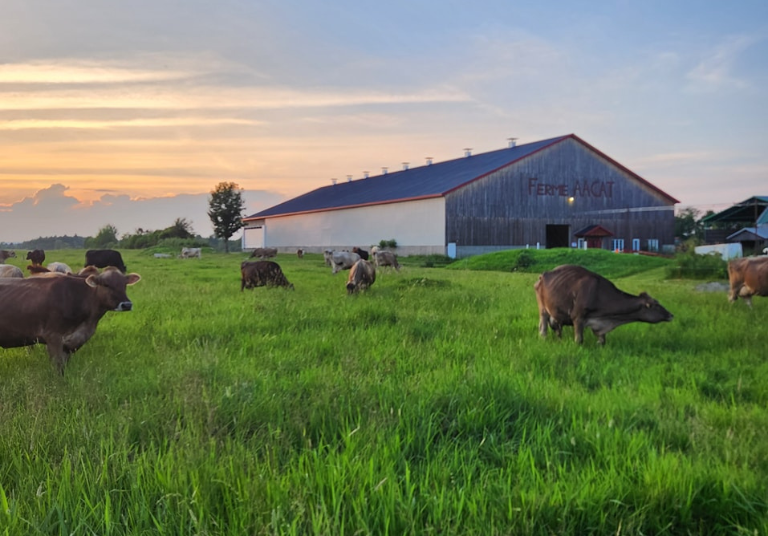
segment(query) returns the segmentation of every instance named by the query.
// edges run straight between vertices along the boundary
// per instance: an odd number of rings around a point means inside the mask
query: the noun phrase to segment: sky
[[[57,235],[94,236],[103,225],[115,225],[121,235],[143,229],[163,229],[182,216],[191,222],[195,232],[207,237],[213,231],[206,213],[210,192],[220,181],[235,182],[243,189],[248,214],[346,177],[424,164],[427,156],[440,161],[505,147],[510,136],[524,143],[572,133],[681,201],[679,206],[718,211],[754,195],[768,195],[768,2],[761,0],[670,2],[666,0],[541,2],[417,0],[311,2],[307,0],[130,0],[3,0],[0,27],[0,243]]]

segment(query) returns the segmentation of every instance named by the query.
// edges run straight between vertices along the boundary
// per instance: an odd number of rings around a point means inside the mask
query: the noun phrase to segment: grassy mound
[[[649,270],[668,266],[673,262],[668,258],[629,254],[618,254],[603,250],[584,250],[559,248],[548,250],[518,249],[501,251],[467,258],[456,262],[446,268],[450,269],[496,271],[531,273],[540,273],[564,264],[574,264],[583,266],[606,277],[625,277]]]

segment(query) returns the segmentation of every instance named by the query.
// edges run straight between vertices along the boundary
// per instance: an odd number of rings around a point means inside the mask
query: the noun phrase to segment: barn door
[[[546,227],[546,249],[555,248],[570,247],[569,234],[569,225],[560,225],[548,224]]]
[[[242,250],[250,250],[261,247],[265,247],[265,238],[266,228],[263,224],[262,226],[257,226],[244,228],[242,240]]]

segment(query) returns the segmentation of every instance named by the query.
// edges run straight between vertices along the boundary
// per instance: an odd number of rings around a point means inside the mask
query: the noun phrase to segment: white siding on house
[[[321,251],[326,248],[350,248],[354,246],[366,247],[377,244],[381,240],[395,239],[398,245],[397,252],[401,254],[435,253],[445,254],[445,200],[441,197],[429,199],[303,214],[265,219],[267,247],[290,248],[300,247],[308,251]]]

